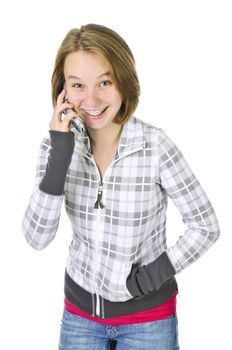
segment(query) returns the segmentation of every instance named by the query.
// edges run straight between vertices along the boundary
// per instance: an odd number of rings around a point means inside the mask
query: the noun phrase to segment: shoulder
[[[141,127],[143,131],[144,137],[148,143],[154,146],[155,145],[157,146],[163,142],[168,142],[170,139],[166,132],[161,128],[159,127],[144,121],[138,118],[135,118],[135,122],[141,125]]]

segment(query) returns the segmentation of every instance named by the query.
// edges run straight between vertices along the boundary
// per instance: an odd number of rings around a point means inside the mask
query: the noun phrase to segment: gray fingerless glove
[[[127,278],[126,285],[127,283],[127,288],[132,296],[137,297],[144,295],[159,289],[168,279],[172,278],[175,274],[175,270],[172,265],[165,251],[154,261],[146,265],[139,267],[133,265],[130,275]]]
[[[39,186],[40,190],[46,193],[54,195],[62,195],[63,193],[66,176],[71,160],[75,143],[74,138],[74,132],[62,132],[58,131],[50,130],[51,146],[45,173]]]

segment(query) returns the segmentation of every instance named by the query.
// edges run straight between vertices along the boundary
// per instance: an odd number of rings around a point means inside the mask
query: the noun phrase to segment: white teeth
[[[89,114],[93,116],[96,116],[100,114],[105,110],[103,108],[102,110],[98,110],[92,111],[94,110],[90,111],[86,110],[84,111],[87,112]]]

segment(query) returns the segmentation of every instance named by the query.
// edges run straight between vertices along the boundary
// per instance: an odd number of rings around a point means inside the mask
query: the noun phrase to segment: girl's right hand
[[[62,115],[65,109],[72,109],[74,105],[68,102],[64,102],[66,91],[64,88],[61,93],[58,95],[56,107],[55,107],[52,118],[49,125],[51,131],[52,130],[63,132],[69,132],[72,127],[72,125],[71,120],[76,116],[75,112],[71,110],[70,112],[65,115]]]

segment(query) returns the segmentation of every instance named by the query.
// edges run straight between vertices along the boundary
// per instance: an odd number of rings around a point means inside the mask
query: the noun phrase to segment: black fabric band
[[[175,271],[165,251],[154,261],[144,266],[138,267],[133,265],[131,272],[127,279],[127,287],[129,291],[134,297],[138,297],[143,295],[147,295],[149,293],[157,290],[167,281],[175,275]]]
[[[74,132],[62,132],[50,130],[51,147],[49,155],[45,173],[43,178],[39,186],[40,190],[46,193],[54,195],[62,195],[63,193],[65,180],[66,176],[71,160],[74,147]]]
[[[146,310],[160,305],[167,301],[171,296],[173,296],[177,289],[177,285],[176,281],[174,277],[165,282],[159,290],[150,293],[144,296],[133,298],[127,301],[123,302],[112,302],[101,297],[100,296],[101,306],[101,310],[100,315],[95,315],[96,303],[92,301],[96,299],[96,295],[90,293],[82,288],[77,284],[73,281],[66,271],[65,274],[65,283],[64,290],[66,298],[82,310],[93,316],[109,318],[114,317],[125,315]]]

